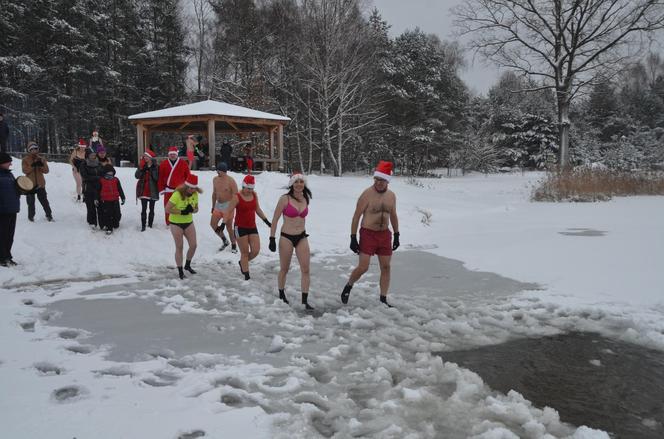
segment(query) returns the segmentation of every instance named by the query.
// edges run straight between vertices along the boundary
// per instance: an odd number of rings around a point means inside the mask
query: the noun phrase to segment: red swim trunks
[[[372,256],[375,254],[381,256],[392,256],[392,234],[389,229],[381,231],[375,231],[361,227],[360,230],[360,243],[359,241],[360,252]]]

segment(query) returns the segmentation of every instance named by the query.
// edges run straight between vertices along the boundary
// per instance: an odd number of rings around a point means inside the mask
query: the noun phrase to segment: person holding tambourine
[[[13,243],[15,231],[17,214],[20,210],[20,200],[18,186],[14,177],[9,168],[12,164],[12,158],[6,152],[0,152],[0,266],[6,267],[18,264],[12,258],[11,250]]]

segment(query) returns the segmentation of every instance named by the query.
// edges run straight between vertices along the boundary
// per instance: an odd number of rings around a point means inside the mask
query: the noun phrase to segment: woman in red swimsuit
[[[256,226],[255,218],[257,214],[269,228],[271,224],[262,210],[259,205],[258,198],[254,191],[255,179],[253,175],[248,175],[243,178],[242,189],[230,201],[227,209],[225,222],[230,223],[233,217],[233,213],[235,210],[234,229],[241,257],[239,263],[241,271],[247,281],[250,279],[249,270],[249,261],[253,259],[259,254],[260,248],[260,238]]]
[[[310,282],[309,268],[310,264],[310,251],[305,226],[305,219],[308,213],[308,207],[312,194],[306,184],[306,177],[300,173],[295,173],[290,177],[288,193],[280,197],[274,212],[270,236],[269,250],[276,252],[276,242],[275,233],[279,218],[283,215],[284,220],[281,230],[279,244],[280,270],[278,277],[279,298],[285,302],[289,303],[285,294],[286,277],[289,270],[292,256],[294,249],[300,266],[301,278],[302,303],[307,310],[314,310],[312,306],[308,304],[308,294]]]

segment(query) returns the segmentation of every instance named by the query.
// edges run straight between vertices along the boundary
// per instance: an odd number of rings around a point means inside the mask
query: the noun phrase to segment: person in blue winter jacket
[[[14,238],[17,214],[20,210],[20,197],[15,178],[9,168],[12,163],[12,158],[5,152],[0,152],[0,265],[5,267],[15,265],[11,252]]]

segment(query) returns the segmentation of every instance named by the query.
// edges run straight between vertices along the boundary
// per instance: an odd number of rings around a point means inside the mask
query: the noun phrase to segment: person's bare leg
[[[279,246],[280,270],[278,276],[278,284],[279,298],[283,301],[288,304],[289,302],[285,294],[285,286],[287,274],[289,270],[293,251],[293,246],[291,241],[283,237],[280,237]]]
[[[186,258],[186,263],[184,269],[195,275],[196,271],[192,269],[191,265],[191,261],[195,253],[197,246],[197,241],[195,225],[192,223],[184,232],[184,237],[187,239],[188,247]]]
[[[308,303],[308,295],[310,283],[310,275],[309,271],[310,267],[310,251],[307,238],[303,238],[298,244],[295,250],[301,270],[301,280],[302,302],[305,306],[307,310],[311,310],[315,309]]]
[[[183,239],[184,231],[179,227],[173,224],[169,226],[173,237],[175,245],[175,260],[177,268],[179,273],[179,277],[182,279],[184,276],[182,265],[183,255]]]
[[[247,235],[237,238],[237,241],[240,252],[240,268],[243,273],[248,273],[249,265],[249,238]]]
[[[391,274],[391,255],[384,256],[378,255],[378,259],[380,268],[380,301],[385,304],[389,307],[393,307],[387,302],[387,296],[389,289]]]
[[[348,282],[345,286],[341,294],[341,299],[343,304],[347,303],[349,298],[350,292],[355,282],[361,278],[361,277],[368,269],[371,256],[360,252],[359,257],[359,261],[357,266],[352,272],[349,278]]]
[[[293,250],[293,246],[290,240],[280,236],[279,244],[279,248],[280,270],[278,276],[278,289],[282,291],[285,287],[287,274],[289,270],[291,262]]]
[[[253,234],[249,235],[249,244],[250,250],[248,258],[249,261],[255,259],[253,258],[257,257],[260,252],[260,236],[257,234]]]

